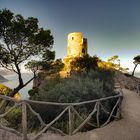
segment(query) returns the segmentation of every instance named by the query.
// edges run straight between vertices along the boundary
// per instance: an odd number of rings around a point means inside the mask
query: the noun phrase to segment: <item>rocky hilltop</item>
[[[121,72],[117,71],[116,70],[115,77],[115,81],[120,83],[120,84],[122,87],[123,88],[135,91],[140,90],[140,78],[135,77],[128,74],[125,74]]]
[[[123,88],[135,91],[139,90],[137,89],[138,87],[140,91],[140,78],[135,77],[128,74],[125,74],[119,71],[115,71],[114,79],[115,83],[119,83],[121,86]],[[54,76],[52,73],[51,75],[49,74],[47,73],[49,72],[43,71],[39,73],[37,78],[35,79],[34,79],[33,83],[33,87],[37,87],[41,84],[44,83],[44,80],[50,81],[49,80],[50,77],[54,77],[55,73]]]

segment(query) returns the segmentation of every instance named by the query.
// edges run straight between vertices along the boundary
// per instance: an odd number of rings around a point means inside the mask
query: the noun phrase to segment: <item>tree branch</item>
[[[29,84],[36,76],[34,76],[24,84],[22,88]]]
[[[10,71],[12,71],[16,73],[18,72],[12,67],[14,66],[11,65],[12,68],[7,68],[9,67],[5,65],[1,62],[0,61],[0,65],[6,69]]]

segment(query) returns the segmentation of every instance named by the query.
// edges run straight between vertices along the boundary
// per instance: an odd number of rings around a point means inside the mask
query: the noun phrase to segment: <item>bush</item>
[[[88,100],[92,100],[104,97],[110,96],[115,94],[114,89],[113,91],[114,81],[113,77],[115,72],[104,70],[103,69],[98,71],[94,72],[78,74],[77,75],[73,75],[70,77],[62,79],[58,77],[53,78],[48,81],[44,82],[44,84],[39,87],[38,92],[31,97],[31,99],[35,100],[39,100],[51,102],[61,102],[59,103],[65,102],[69,103],[86,101]],[[45,105],[37,105],[33,104],[32,106],[41,116],[46,123],[47,123],[53,120],[64,108],[64,107]],[[83,105],[74,108],[80,113],[80,114],[83,118],[87,118],[86,117],[93,109],[94,103],[91,104]],[[54,125],[59,128],[65,132],[67,132],[67,125],[68,117],[66,113],[61,120],[60,118],[60,120]],[[103,104],[108,111],[112,110],[112,108],[117,100],[111,99],[113,100],[109,100]],[[100,120],[102,124],[107,117],[107,116],[109,116],[104,113],[102,111],[100,115]],[[74,117],[75,127],[76,127],[80,121],[79,121],[77,117],[76,116]],[[86,130],[90,129],[89,126],[86,129]],[[93,116],[93,121],[95,117],[96,116]]]
[[[101,69],[97,71],[92,71],[88,73],[84,72],[79,74],[78,73],[66,78],[61,78],[57,75],[52,78],[50,78],[37,88],[33,89],[29,91],[30,99],[35,100],[40,100],[50,102],[57,102],[64,103],[62,102],[68,103],[79,102],[97,99],[109,96],[116,94],[113,89],[114,85],[114,73],[115,72],[107,70]],[[39,113],[45,123],[48,123],[52,121],[56,116],[60,114],[60,112],[64,110],[65,107],[61,106],[43,105],[35,104],[31,104],[32,108],[38,113]],[[8,122],[8,126],[20,130],[21,128],[21,117],[22,113],[20,108],[16,108],[9,113],[8,114],[5,118]],[[41,129],[40,124],[37,118],[27,109],[28,113],[27,115],[28,121],[28,131],[30,132]],[[89,104],[82,105],[76,106],[74,107],[80,115],[84,119],[90,114],[94,107],[95,103],[91,103]],[[68,133],[68,112],[67,112],[53,125],[57,128],[62,130],[66,133]],[[108,112],[110,112],[114,106],[116,102],[116,99],[111,99],[106,101],[102,102],[103,106],[107,109]],[[77,115],[73,113],[72,117],[73,121],[73,129],[77,128],[82,121]],[[99,118],[100,120],[100,124],[103,124],[106,120],[108,118],[108,114],[104,113],[101,109]],[[90,125],[86,125],[81,131],[86,131],[94,128],[96,127],[91,127]],[[95,113],[90,121],[90,122],[95,124],[96,126],[96,115]]]
[[[41,100],[56,102],[77,102],[94,99],[97,98],[104,97],[103,90],[103,83],[98,80],[100,79],[93,79],[93,80],[87,77],[83,78],[75,76],[72,76],[74,77],[64,79],[59,83],[55,85],[53,83],[53,88],[50,83],[48,84],[39,91],[39,95],[40,99]]]
[[[10,127],[16,129],[21,129],[21,124],[22,116],[22,112],[21,108],[16,108],[14,109],[6,115],[5,119],[8,121],[8,127]],[[7,107],[6,110],[7,110],[11,107]]]

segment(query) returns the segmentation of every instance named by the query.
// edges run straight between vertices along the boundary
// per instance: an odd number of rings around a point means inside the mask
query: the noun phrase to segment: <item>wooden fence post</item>
[[[96,113],[97,126],[99,129],[100,125],[99,117],[100,111],[100,102],[98,100],[97,105],[97,115]]]
[[[72,135],[72,111],[71,113],[72,110],[70,105],[68,111],[69,122],[68,127],[69,125],[68,131],[69,135]]]
[[[120,96],[119,98],[119,102],[118,106],[117,113],[116,115],[117,119],[121,119],[121,106],[123,98],[123,96]]]
[[[28,140],[27,135],[27,112],[26,103],[24,100],[22,103],[22,130],[23,136],[23,140]]]
[[[140,95],[140,85],[137,85],[136,89],[138,90],[135,92],[139,93],[137,94]]]

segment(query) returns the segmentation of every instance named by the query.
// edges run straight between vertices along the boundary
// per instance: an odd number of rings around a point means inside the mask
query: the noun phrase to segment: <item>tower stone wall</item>
[[[88,46],[87,43],[87,39],[85,38],[83,38],[83,36],[81,32],[75,32],[68,34],[67,43],[67,55],[64,59],[64,63],[67,70],[71,70],[69,69],[70,63],[73,59],[74,59],[78,57],[82,57],[86,55],[87,55],[87,50]]]
[[[83,38],[83,36],[81,32],[73,32],[75,33],[71,33],[68,35],[68,39],[67,44],[68,42],[67,47],[67,56],[72,57],[81,57],[87,54],[87,39],[85,38]]]

